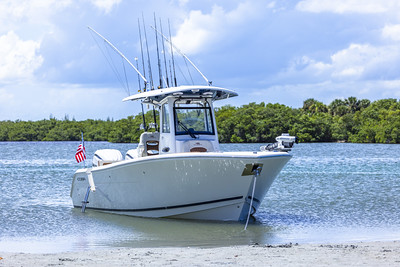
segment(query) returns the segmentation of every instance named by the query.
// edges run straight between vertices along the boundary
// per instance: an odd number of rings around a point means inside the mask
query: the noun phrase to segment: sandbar
[[[400,266],[400,240],[392,241],[358,242],[338,244],[303,244],[259,245],[220,247],[213,248],[183,247],[139,248],[120,248],[100,249],[44,254],[0,252],[0,266],[162,266],[166,265],[171,266],[309,266],[313,265],[318,266]]]

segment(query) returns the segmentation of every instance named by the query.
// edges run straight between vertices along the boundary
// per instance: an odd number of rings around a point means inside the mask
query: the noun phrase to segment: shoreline
[[[321,266],[400,266],[400,240],[395,241],[381,241],[328,244],[301,244],[261,245],[235,246],[211,248],[185,247],[143,248],[119,248],[88,250],[75,252],[47,253],[36,254],[24,253],[0,252],[0,266],[52,266],[56,265],[63,266],[126,266],[147,265],[158,266],[164,265],[181,266],[208,266],[231,265],[278,266],[282,265],[297,266],[310,266],[311,264]]]

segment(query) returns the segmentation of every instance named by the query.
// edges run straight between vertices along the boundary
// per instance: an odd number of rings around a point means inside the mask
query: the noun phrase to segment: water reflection
[[[118,233],[111,237],[108,233],[105,237],[91,235],[89,238],[94,238],[99,246],[110,247],[164,247],[168,246],[187,247],[207,247],[224,246],[273,243],[276,238],[273,227],[263,225],[257,222],[250,223],[247,231],[244,231],[244,224],[237,222],[221,222],[199,221],[169,219],[147,218],[142,218],[119,215],[108,214],[89,210],[83,215],[76,208],[73,213],[77,217],[87,216],[92,220],[96,220],[95,226],[105,224],[112,225],[119,229]],[[82,242],[75,245],[82,248]]]

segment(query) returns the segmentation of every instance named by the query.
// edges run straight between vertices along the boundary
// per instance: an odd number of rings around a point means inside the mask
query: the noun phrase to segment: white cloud
[[[396,0],[387,0],[383,1],[369,0],[336,0],[334,1],[330,0],[305,0],[299,2],[296,7],[298,10],[302,11],[318,13],[323,12],[329,12],[342,14],[345,13],[381,13],[386,12],[392,10],[398,10],[400,7],[400,2]]]
[[[331,57],[332,61],[332,66],[334,70],[332,74],[333,77],[341,77],[360,78],[362,77],[368,79],[375,75],[379,80],[379,76],[385,78],[390,73],[390,69],[393,65],[397,65],[396,63],[400,58],[400,49],[396,46],[374,46],[367,44],[351,44],[349,47],[338,52]]]
[[[267,4],[267,8],[274,8],[276,4],[274,1],[272,2],[271,2]]]
[[[303,70],[306,70],[307,72],[314,73],[314,75],[320,75],[327,70],[331,69],[331,64],[320,62],[317,61],[307,56],[303,56],[303,57],[296,59],[293,60],[290,64],[289,68],[288,68],[290,72],[303,72]]]
[[[382,36],[386,38],[391,39],[395,41],[400,41],[400,24],[396,24],[394,25],[386,25],[382,30]]]
[[[57,15],[73,2],[70,0],[21,0],[17,1],[11,0],[2,0],[0,4],[0,78],[2,83],[23,79],[34,79],[34,72],[41,66],[44,61],[44,56],[39,53],[43,43],[44,37],[58,28],[54,19],[58,19]]]
[[[72,1],[70,0],[21,0],[17,1],[11,0],[2,0],[0,3],[0,30],[5,29],[10,27],[10,25],[13,27],[31,23],[39,23],[43,25],[49,24],[48,19],[57,11],[70,5]]]
[[[188,19],[185,20],[180,27],[176,35],[173,39],[173,43],[188,54],[197,53],[200,49],[206,45],[206,41],[216,37],[214,32],[211,26],[217,22],[212,15],[205,15],[201,13],[198,9],[197,11],[191,11]]]
[[[185,6],[189,1],[190,0],[178,0],[179,6]]]
[[[36,52],[40,47],[40,43],[31,40],[25,41],[21,40],[13,31],[9,31],[6,35],[0,36],[0,80],[7,81],[15,79],[22,79],[31,78],[35,70],[40,67],[43,61],[43,57]]]
[[[174,44],[187,54],[195,54],[201,51],[205,51],[219,42],[227,42],[237,34],[243,26],[249,26],[253,20],[259,17],[263,10],[274,8],[274,4],[269,3],[265,3],[262,1],[247,1],[242,3],[238,4],[237,8],[227,12],[223,7],[217,5],[213,5],[211,13],[205,14],[199,10],[191,10],[187,17],[179,27],[176,34],[173,38]]]
[[[374,60],[377,52],[377,49],[369,45],[351,44],[349,47],[338,52],[331,56],[332,61],[331,65],[333,69],[332,76],[335,77],[344,77],[359,78],[364,73],[365,69],[370,62]]]
[[[329,62],[324,62],[315,60],[306,56],[293,60],[289,67],[282,75],[282,77],[299,77],[304,80],[316,79],[320,81],[329,80],[350,80],[373,79],[387,79],[394,74],[392,68],[396,68],[400,59],[400,48],[394,45],[380,46],[373,46],[369,44],[352,44],[346,48],[338,51],[331,56]]]
[[[117,5],[122,1],[120,0],[90,0],[94,6],[95,5],[98,8],[102,10],[106,13],[109,13],[115,5]]]

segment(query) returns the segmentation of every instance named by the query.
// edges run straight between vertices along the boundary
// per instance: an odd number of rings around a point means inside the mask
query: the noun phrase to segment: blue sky
[[[77,120],[110,118],[119,119],[140,112],[140,104],[135,102],[120,102],[129,93],[121,86],[87,27],[90,26],[107,38],[133,62],[140,54],[137,20],[144,14],[151,55],[155,51],[154,34],[149,26],[154,25],[153,12],[162,21],[165,34],[170,20],[173,43],[184,52],[215,85],[235,90],[240,96],[217,104],[239,106],[252,102],[280,103],[297,108],[308,98],[314,98],[328,104],[334,99],[352,96],[373,100],[385,98],[400,98],[400,0],[377,1],[373,0],[283,0],[279,1],[257,0],[156,0],[1,0],[0,5],[0,120],[35,120],[46,119],[51,116],[61,119],[66,115]],[[130,93],[137,91],[137,81],[131,84]],[[154,81],[158,79],[157,68],[153,66]]]

